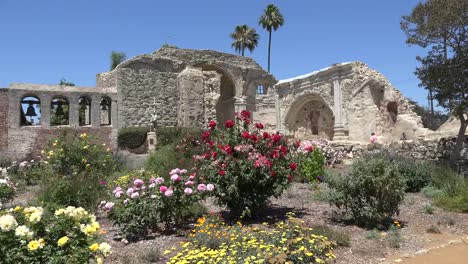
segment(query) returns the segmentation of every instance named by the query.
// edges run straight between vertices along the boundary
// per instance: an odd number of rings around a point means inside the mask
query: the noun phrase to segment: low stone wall
[[[330,142],[330,146],[344,154],[344,159],[349,159],[358,158],[368,153],[373,153],[385,150],[390,150],[402,156],[410,158],[435,161],[444,163],[448,161],[456,143],[456,137],[449,137],[430,140],[426,139],[420,139],[401,141],[388,144],[383,144],[375,143],[365,144],[354,142],[345,141],[341,142]],[[462,156],[458,163],[458,168],[459,172],[468,175],[468,136],[465,136],[464,147],[462,151]]]

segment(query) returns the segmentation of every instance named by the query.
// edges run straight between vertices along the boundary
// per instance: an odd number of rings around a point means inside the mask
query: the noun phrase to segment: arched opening
[[[100,109],[101,113],[100,118],[100,125],[103,126],[107,126],[111,125],[111,107],[112,107],[110,98],[104,97],[101,100],[100,105]]]
[[[221,74],[221,78],[220,83],[221,84],[220,91],[220,96],[216,105],[216,116],[218,123],[223,124],[228,119],[234,120],[235,116],[234,101],[235,103],[235,87],[234,83],[229,75],[225,70],[220,67],[216,65],[208,64],[202,64],[197,67],[201,67],[203,71],[215,71]]]
[[[291,107],[286,117],[286,125],[289,131],[293,132],[296,137],[303,138],[325,138],[331,140],[333,139],[334,131],[334,116],[332,111],[321,97],[317,95],[308,95],[296,100]]]
[[[398,114],[398,106],[397,102],[393,101],[389,102],[388,102],[387,106],[387,110],[393,123],[396,123]]]
[[[38,126],[40,125],[41,113],[41,106],[40,101],[37,97],[33,96],[26,96],[28,97],[23,97],[20,104],[20,125],[23,126]]]
[[[91,125],[91,101],[89,98],[85,97],[80,97],[79,102],[79,126],[87,126]]]
[[[68,100],[62,97],[55,97],[51,102],[51,110],[50,125],[53,126],[69,125],[69,104]]]

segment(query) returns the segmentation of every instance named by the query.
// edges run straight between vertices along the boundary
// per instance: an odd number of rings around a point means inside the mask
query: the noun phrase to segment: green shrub
[[[109,218],[113,221],[114,225],[120,226],[123,234],[128,240],[136,240],[144,237],[153,231],[161,231],[162,224],[165,231],[180,224],[184,221],[193,217],[193,214],[199,214],[203,208],[194,206],[210,192],[214,191],[214,187],[211,183],[206,185],[193,175],[186,175],[186,170],[175,169],[170,172],[171,176],[170,180],[165,180],[160,177],[156,178],[152,178],[146,181],[142,179],[133,177],[127,177],[134,180],[127,184],[125,184],[128,180],[123,177],[119,178],[118,181],[124,183],[115,187],[112,192],[116,202],[108,202],[104,205],[104,209],[109,212]]]
[[[450,211],[465,213],[468,213],[468,185],[466,182],[461,189],[453,195],[449,195],[445,193],[436,198],[435,204],[440,207]]]
[[[149,129],[145,127],[127,127],[119,130],[118,135],[118,144],[119,148],[124,149],[135,149],[143,145],[145,142],[147,138],[147,134],[149,131]]]
[[[432,175],[430,187],[434,189],[433,198],[435,202],[435,205],[440,207],[446,210],[458,212],[468,212],[468,180],[463,177],[452,170],[448,168],[444,167],[439,167],[434,170]]]
[[[424,213],[429,214],[433,214],[434,212],[434,207],[432,205],[428,204],[424,205],[423,209]]]
[[[99,237],[98,236],[100,227],[94,215],[91,215],[82,208],[69,207],[52,212],[47,212],[44,208],[38,207],[30,207],[22,208],[17,206],[13,209],[0,211],[0,249],[1,263],[50,263],[54,264],[63,263],[77,264],[88,263],[102,263],[103,259],[111,253],[111,247],[106,243],[99,243]]]
[[[188,169],[191,167],[191,159],[187,159],[180,157],[181,153],[175,151],[175,147],[172,143],[168,145],[162,146],[155,151],[151,153],[145,163],[145,169],[154,173],[159,176],[167,178],[168,177],[168,173],[171,169],[175,168]]]
[[[59,206],[80,206],[90,209],[94,209],[98,202],[107,195],[106,186],[108,178],[114,171],[115,165],[110,149],[103,145],[91,144],[92,140],[88,138],[87,134],[76,135],[70,134],[64,134],[52,142],[42,153],[47,163],[40,166],[49,174],[41,176],[40,183],[40,187],[39,200],[49,207],[55,208]]]
[[[11,159],[7,157],[2,155],[1,153],[0,155],[0,168],[7,168],[11,166],[12,164],[12,163]]]
[[[164,146],[169,144],[176,143],[185,138],[193,137],[198,138],[201,133],[201,129],[197,128],[187,127],[158,127],[156,131],[157,133],[158,146]]]
[[[319,176],[324,176],[325,157],[319,148],[315,148],[311,153],[305,154],[305,157],[301,160],[300,165],[300,177],[302,181],[311,182],[316,181]]]
[[[263,125],[258,123],[253,127],[249,125],[251,121],[250,112],[244,110],[237,116],[236,121],[228,120],[223,124],[225,129],[216,128],[216,124],[213,120],[209,124],[210,129],[206,130],[200,139],[203,143],[204,151],[194,157],[196,173],[217,186],[213,193],[220,205],[228,207],[233,217],[248,216],[254,216],[263,208],[270,197],[279,197],[289,186],[297,172],[296,158],[291,153],[291,149],[282,135],[278,134],[272,134],[262,131]]]
[[[2,178],[2,176],[0,173],[0,208],[2,208],[2,204],[10,201],[13,200],[13,199],[15,195],[16,189],[14,184],[8,177]]]
[[[339,208],[344,210],[357,224],[367,226],[374,226],[379,224],[383,224],[396,213],[398,213],[399,207],[404,198],[405,182],[399,175],[395,166],[390,165],[387,159],[381,155],[365,157],[354,162],[350,173],[339,178],[338,177],[328,180],[329,186],[332,190],[330,194],[330,201]]]
[[[402,240],[401,234],[398,228],[393,225],[390,227],[386,237],[386,241],[388,242],[391,247],[396,248],[400,248]]]
[[[314,234],[326,237],[330,240],[335,242],[338,246],[349,247],[351,244],[349,235],[345,233],[331,228],[325,225],[314,225],[310,228],[312,228]]]
[[[404,191],[411,192],[419,192],[423,188],[429,184],[431,180],[431,176],[432,166],[423,161],[418,161],[399,157],[393,161],[397,167],[398,170],[401,176],[405,179],[406,183],[406,190]]]
[[[32,160],[30,161],[24,161],[20,163],[14,163],[9,167],[8,171],[8,175],[10,175],[13,180],[18,184],[22,186],[25,185],[29,186],[38,184],[41,178],[45,175],[50,175],[47,170],[51,167],[46,165],[46,163]]]
[[[366,232],[365,236],[366,238],[367,239],[372,240],[376,240],[380,238],[380,234],[377,229],[373,229],[373,230]]]

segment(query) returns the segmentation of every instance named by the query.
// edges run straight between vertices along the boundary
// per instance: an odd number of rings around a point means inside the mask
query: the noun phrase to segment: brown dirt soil
[[[296,183],[278,199],[271,199],[269,208],[260,217],[259,221],[266,221],[273,222],[282,217],[288,212],[292,211],[309,225],[326,225],[338,231],[348,234],[351,239],[351,247],[337,247],[335,253],[337,257],[336,264],[359,264],[398,263],[394,260],[401,260],[401,263],[418,264],[467,263],[467,244],[448,244],[452,240],[468,237],[468,214],[463,214],[443,211],[435,206],[433,214],[425,213],[423,207],[432,201],[420,193],[408,193],[400,209],[400,215],[394,218],[402,224],[399,230],[401,234],[400,248],[392,248],[386,240],[388,233],[379,231],[378,236],[372,240],[365,237],[371,231],[352,225],[348,225],[334,220],[333,208],[328,203],[314,199],[314,191],[312,185]],[[101,214],[98,219],[106,233],[103,238],[113,246],[113,254],[104,262],[113,264],[122,263],[164,263],[169,259],[161,253],[172,247],[178,247],[181,241],[185,241],[183,233],[189,232],[189,227],[177,231],[181,234],[159,235],[141,241],[127,244],[121,241],[118,234],[118,227],[115,227]],[[213,205],[213,201],[208,201],[206,204],[210,212],[220,212],[220,208]],[[435,226],[441,234],[434,234],[426,232],[430,226]],[[428,253],[415,255],[419,251],[423,251],[431,248]],[[446,247],[432,250],[432,249],[441,245],[447,245]],[[440,263],[439,258],[445,259]],[[455,262],[459,260],[463,262]]]

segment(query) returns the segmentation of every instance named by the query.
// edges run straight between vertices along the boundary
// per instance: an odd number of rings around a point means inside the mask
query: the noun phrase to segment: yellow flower
[[[81,135],[80,133],[80,138],[86,138],[87,136],[87,134],[86,133],[82,133]]]
[[[65,236],[61,238],[57,241],[58,246],[62,246],[66,244],[68,242],[69,238],[66,236]]]
[[[14,208],[14,212],[20,211],[21,209],[21,207],[19,206],[17,206]]]
[[[108,256],[111,252],[111,246],[107,243],[104,242],[99,245],[99,249],[103,254],[104,256]]]
[[[97,251],[99,248],[99,244],[97,243],[95,243],[90,246],[89,247],[90,250],[93,251]]]
[[[97,257],[96,259],[96,263],[98,264],[102,264],[103,263],[103,259],[101,257]]]
[[[89,147],[90,146],[86,145],[84,146],[83,147],[84,151],[85,150],[89,148]]]
[[[40,241],[34,240],[30,241],[28,244],[28,248],[30,251],[34,251],[40,248],[41,246],[39,242]]]

